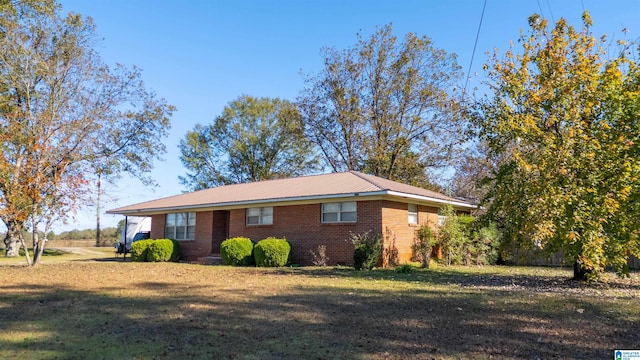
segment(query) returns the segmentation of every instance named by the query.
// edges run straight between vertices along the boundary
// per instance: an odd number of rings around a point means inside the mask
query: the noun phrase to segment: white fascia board
[[[463,202],[446,200],[430,197],[419,195],[405,193],[393,191],[388,191],[387,194],[391,196],[420,200],[434,203],[443,204],[449,204],[455,207],[470,209],[477,209],[477,206]]]
[[[362,198],[366,198],[371,200],[371,197],[379,197],[387,194],[387,191],[376,191],[374,192],[352,193],[325,195],[319,195],[298,197],[271,199],[262,199],[233,202],[206,204],[188,205],[160,208],[151,208],[136,210],[128,210],[115,212],[107,211],[108,214],[133,215],[145,215],[162,214],[171,212],[190,211],[228,210],[241,208],[245,208],[249,205],[263,205],[282,206],[317,202],[317,200],[334,200],[336,201],[350,199],[356,200]]]
[[[363,199],[372,200],[385,196],[389,196],[399,198],[413,199],[430,203],[441,204],[449,204],[455,207],[467,209],[477,209],[477,206],[462,202],[445,200],[425,196],[393,191],[382,190],[369,192],[306,196],[274,199],[262,199],[233,202],[190,205],[134,210],[119,211],[117,212],[107,211],[108,214],[133,215],[137,215],[141,216],[148,215],[161,214],[173,212],[190,211],[232,210],[232,209],[245,208],[249,205],[257,205],[280,206],[295,205],[309,203],[315,203],[319,200],[335,201],[354,200]]]

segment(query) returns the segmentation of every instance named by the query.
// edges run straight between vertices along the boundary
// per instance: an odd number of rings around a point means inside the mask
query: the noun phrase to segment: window
[[[173,213],[167,214],[166,220],[165,237],[176,240],[194,240],[195,238],[196,212],[189,212],[187,213]]]
[[[418,222],[418,206],[415,204],[408,204],[408,223],[411,224],[417,224]]]
[[[442,215],[438,215],[438,226],[444,226],[447,220],[447,216]]]
[[[344,202],[340,203],[328,203],[322,204],[322,223],[347,222],[356,222],[356,211],[357,207],[356,202]]]
[[[273,207],[262,207],[260,208],[250,208],[246,209],[246,225],[271,225],[273,222]]]

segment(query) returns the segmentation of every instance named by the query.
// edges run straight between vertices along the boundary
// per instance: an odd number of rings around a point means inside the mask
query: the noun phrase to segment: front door
[[[229,230],[229,211],[225,210],[218,210],[213,212],[213,218],[212,241],[212,254],[220,254],[220,243],[228,238]]]

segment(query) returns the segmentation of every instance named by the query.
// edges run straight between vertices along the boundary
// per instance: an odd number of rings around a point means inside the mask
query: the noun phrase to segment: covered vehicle
[[[119,239],[119,242],[115,244],[117,251],[119,254],[130,251],[132,243],[141,240],[148,239],[150,238],[151,222],[151,217],[126,217],[126,225]]]

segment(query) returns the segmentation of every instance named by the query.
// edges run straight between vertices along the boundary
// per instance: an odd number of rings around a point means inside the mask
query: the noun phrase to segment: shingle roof
[[[440,203],[450,203],[461,207],[470,208],[475,207],[466,201],[455,199],[436,192],[353,171],[255,182],[222,186],[158,199],[109,210],[110,214],[126,214],[166,210],[191,209],[217,207],[268,202],[288,201],[337,198],[350,196],[385,195],[413,198]]]

